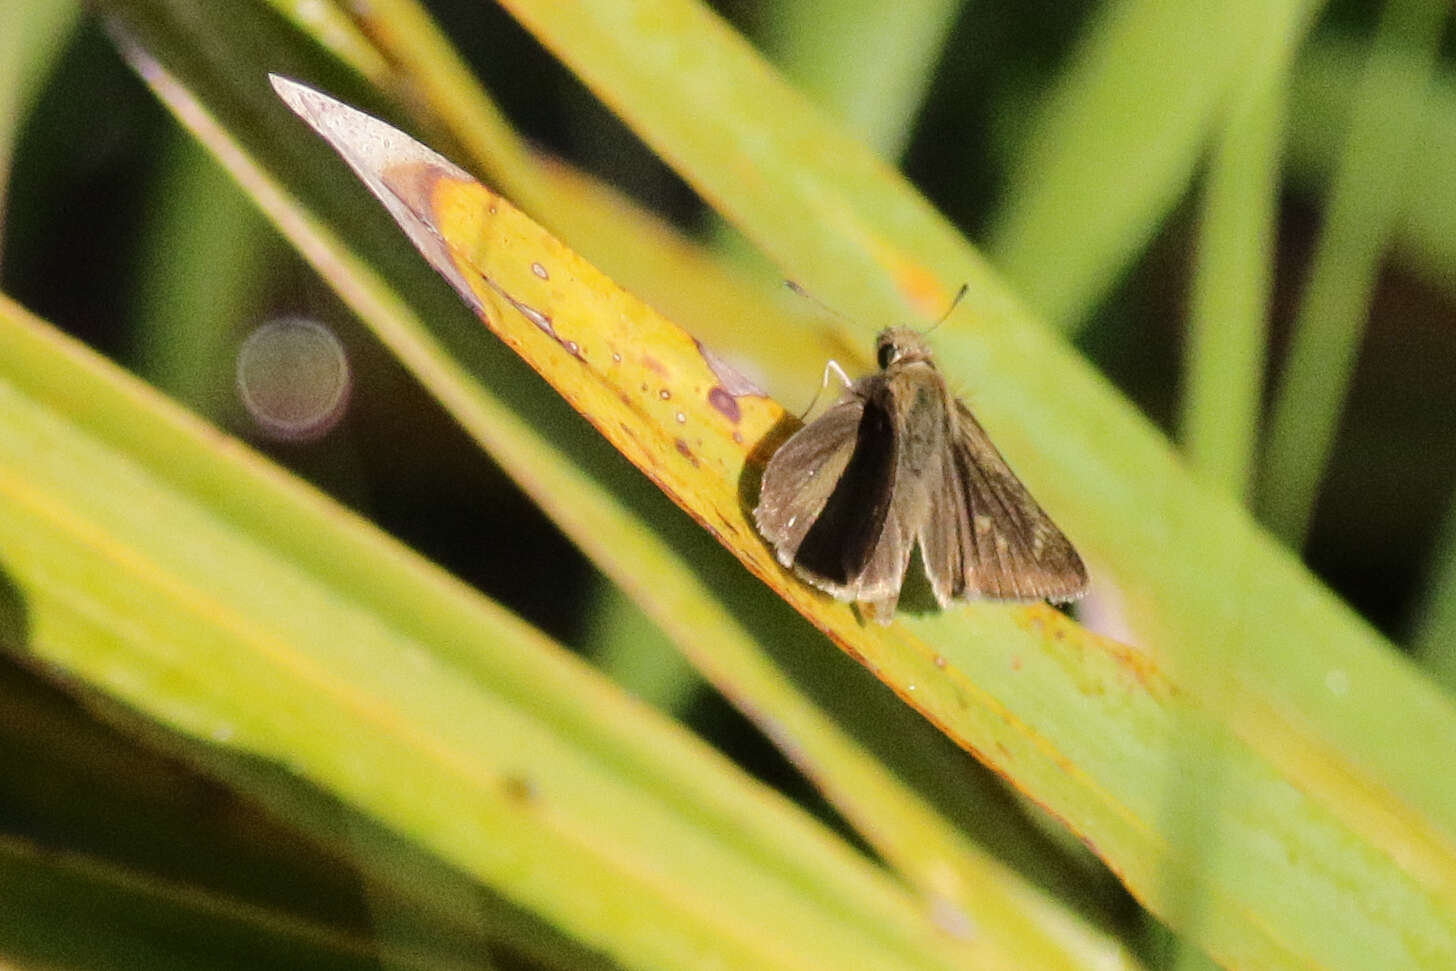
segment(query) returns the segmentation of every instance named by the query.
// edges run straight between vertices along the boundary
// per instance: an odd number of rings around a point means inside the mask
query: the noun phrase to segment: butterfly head
[[[878,335],[876,348],[878,365],[883,369],[895,364],[931,360],[931,352],[928,344],[921,333],[909,327],[890,327]]]

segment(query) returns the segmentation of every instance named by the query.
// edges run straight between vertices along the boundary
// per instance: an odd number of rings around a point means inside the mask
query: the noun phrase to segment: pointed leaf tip
[[[269,80],[277,94],[293,111],[330,144],[373,189],[386,167],[411,163],[421,163],[442,168],[447,174],[464,179],[474,179],[457,165],[390,125],[299,82],[269,74]]]

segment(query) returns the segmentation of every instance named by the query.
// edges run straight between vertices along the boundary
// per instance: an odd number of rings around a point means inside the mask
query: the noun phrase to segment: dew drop
[[[555,338],[556,334],[549,316],[534,308],[512,300],[513,305],[525,316],[551,337]]]

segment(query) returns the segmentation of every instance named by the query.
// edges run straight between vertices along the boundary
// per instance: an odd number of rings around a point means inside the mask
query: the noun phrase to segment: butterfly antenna
[[[826,314],[845,323],[852,323],[849,317],[824,302],[797,282],[792,280],[785,280],[785,286],[795,294],[809,301]]]
[[[946,321],[966,295],[968,291],[968,283],[963,283],[948,307],[938,320],[923,333],[928,335]]]

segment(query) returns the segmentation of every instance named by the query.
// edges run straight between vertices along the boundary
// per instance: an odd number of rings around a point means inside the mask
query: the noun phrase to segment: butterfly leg
[[[828,384],[831,373],[837,375],[845,388],[850,388],[854,385],[837,361],[830,359],[826,364],[821,377],[821,384],[805,411],[799,416],[801,421],[810,413]]]
[[[826,364],[824,371],[821,377],[821,390],[827,385],[829,375],[831,372],[837,375],[846,389],[851,388],[854,384],[839,364],[833,359],[829,359]]]

